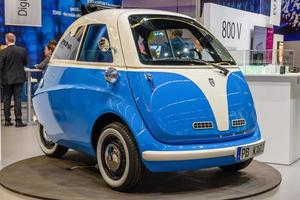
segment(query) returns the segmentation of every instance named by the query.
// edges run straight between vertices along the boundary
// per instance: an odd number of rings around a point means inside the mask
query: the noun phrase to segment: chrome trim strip
[[[234,146],[234,147],[221,148],[217,149],[194,150],[184,151],[144,151],[142,154],[144,160],[149,161],[177,161],[194,160],[199,159],[214,158],[228,156],[236,156],[238,146]],[[240,146],[246,146],[253,145],[265,142],[263,138],[258,141],[253,143],[246,144]]]
[[[84,26],[84,28],[81,38],[77,51],[75,59],[77,62],[80,53],[81,53],[83,42],[83,41],[85,38],[86,33],[87,29],[87,25],[81,25],[83,26],[78,26],[77,29],[78,31],[78,28]]]

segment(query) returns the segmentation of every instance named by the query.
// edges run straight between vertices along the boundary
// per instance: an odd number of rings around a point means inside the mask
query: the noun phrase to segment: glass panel
[[[107,50],[108,51],[101,51],[99,48],[99,43],[102,38],[106,38],[109,42],[108,30],[107,32],[107,26],[102,24],[97,24],[93,25],[89,25],[88,28],[82,48],[80,53],[79,60],[79,61],[94,62],[105,62],[109,63],[113,62],[112,52],[110,48],[109,46]]]
[[[71,31],[66,35],[64,39],[60,42],[54,55],[54,59],[73,60],[75,60],[79,46],[84,30],[84,26],[82,26],[77,29],[78,30]]]
[[[224,62],[228,65],[235,64],[235,62],[226,49],[219,43],[215,37],[210,34],[210,33],[194,20],[171,16],[167,16],[153,15],[149,16],[141,15],[136,15],[134,16],[130,16],[129,19],[141,62],[145,64],[199,64],[203,65],[203,62],[212,62],[217,63]]]
[[[294,62],[295,52],[294,50],[290,50],[284,49],[275,50],[269,49],[271,50],[234,50],[230,51],[231,54],[237,62],[237,63],[244,74],[277,74],[284,73],[299,72],[300,68],[294,66]]]

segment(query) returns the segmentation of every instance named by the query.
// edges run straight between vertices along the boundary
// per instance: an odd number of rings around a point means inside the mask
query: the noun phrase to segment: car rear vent
[[[213,123],[211,121],[207,121],[205,122],[194,122],[193,124],[193,128],[196,129],[212,129],[213,127]]]
[[[247,125],[246,124],[246,123],[245,119],[235,119],[237,120],[232,120],[232,127],[239,127]]]

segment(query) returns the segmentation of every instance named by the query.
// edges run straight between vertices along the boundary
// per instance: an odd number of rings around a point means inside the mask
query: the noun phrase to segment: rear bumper
[[[193,160],[204,159],[217,158],[231,156],[236,157],[238,147],[243,146],[254,145],[262,143],[266,142],[265,141],[264,139],[260,139],[260,140],[255,142],[242,145],[235,146],[223,148],[210,149],[198,150],[176,151],[146,151],[142,152],[142,156],[145,161],[184,161]]]

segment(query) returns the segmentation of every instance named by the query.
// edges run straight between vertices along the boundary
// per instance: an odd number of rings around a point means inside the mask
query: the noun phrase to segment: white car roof
[[[137,14],[151,14],[175,16],[188,18],[192,19],[189,16],[177,13],[166,11],[157,10],[149,9],[107,9],[105,10],[97,11],[86,15],[80,18],[73,23],[72,26],[76,26],[81,25],[85,23],[97,23],[97,22],[101,23],[105,22],[105,19],[109,18],[109,21],[117,21],[120,15],[124,13],[126,13],[127,16]]]
[[[71,24],[62,37],[63,39],[69,32],[76,31],[78,27],[90,24],[104,24],[108,26],[109,32],[110,45],[115,49],[115,51],[113,59],[113,63],[105,63],[105,66],[117,66],[121,67],[130,66],[142,66],[139,60],[135,44],[129,24],[128,17],[131,15],[164,15],[182,17],[192,19],[191,17],[182,14],[166,11],[155,10],[149,9],[107,9],[105,10],[97,11],[83,16],[81,17]],[[79,62],[74,60],[56,60],[52,57],[50,62],[64,66],[77,65],[80,63],[86,67],[86,63]],[[103,63],[95,63],[98,65],[103,65]],[[54,54],[57,53],[55,49]]]

